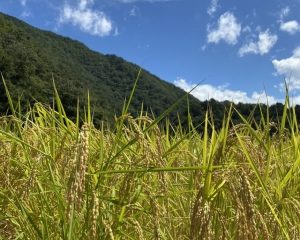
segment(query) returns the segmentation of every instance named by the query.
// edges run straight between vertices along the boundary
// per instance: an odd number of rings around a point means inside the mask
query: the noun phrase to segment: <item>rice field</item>
[[[37,103],[23,115],[19,113],[20,106],[13,103],[7,90],[11,111],[10,115],[0,117],[0,239],[183,239],[300,239],[300,138],[296,115],[289,106],[289,101],[287,96],[283,118],[275,122],[269,121],[268,113],[262,114],[260,122],[256,122],[250,117],[240,115],[242,124],[234,125],[231,121],[231,115],[235,110],[232,106],[225,115],[222,128],[218,130],[214,129],[213,119],[208,110],[203,123],[204,132],[199,132],[190,119],[188,130],[172,125],[166,118],[172,107],[155,119],[142,111],[138,117],[132,117],[128,111],[132,94],[124,105],[122,116],[116,117],[115,126],[108,128],[104,125],[96,128],[92,123],[92,115],[89,104],[83,116],[78,115],[76,121],[71,121],[65,113],[57,93],[55,93],[55,108]]]

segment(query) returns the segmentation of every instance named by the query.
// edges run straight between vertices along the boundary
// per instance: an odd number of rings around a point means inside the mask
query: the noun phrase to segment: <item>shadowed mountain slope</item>
[[[140,67],[114,55],[105,55],[91,50],[80,42],[50,32],[37,29],[13,17],[0,13],[0,69],[7,83],[10,93],[15,101],[20,98],[23,107],[30,102],[38,101],[49,104],[53,103],[53,78],[67,113],[71,118],[76,116],[77,101],[79,97],[81,106],[87,105],[87,93],[89,90],[94,118],[96,124],[103,120],[110,123],[114,116],[120,114],[125,98],[129,96]],[[162,80],[143,69],[129,110],[133,115],[138,112],[143,104],[144,109],[157,115],[163,112],[179,98],[185,94],[183,90],[169,83]],[[218,102],[213,100],[201,102],[189,94],[189,111],[195,124],[201,123],[204,118],[204,113],[209,107],[212,111],[216,128],[220,128],[225,110],[231,103],[227,102]],[[236,104],[235,107],[245,116],[253,115],[254,119],[260,120],[261,112],[266,113],[267,105],[255,108],[255,104]],[[187,102],[183,100],[179,105],[177,109],[172,112],[170,117],[172,122],[176,123],[178,112],[184,126],[187,119],[188,108]],[[270,120],[278,120],[283,113],[283,105],[279,103],[270,107]],[[3,86],[0,82],[0,113],[5,113],[9,107]],[[232,117],[232,121],[236,123],[241,121],[235,113]],[[300,110],[298,105],[295,112],[300,116]],[[254,108],[255,112],[251,113]]]
[[[80,97],[80,102],[86,104],[87,91],[90,91],[95,120],[111,120],[114,115],[120,113],[125,98],[129,96],[140,67],[114,55],[105,55],[91,50],[81,43],[66,37],[60,36],[51,32],[37,29],[15,18],[0,13],[0,70],[7,82],[13,98],[17,100],[20,95],[23,103],[36,99],[42,102],[51,103],[53,94],[53,78],[68,114],[75,115],[77,98]],[[143,102],[144,108],[156,114],[161,113],[177,100],[180,96],[184,95],[184,91],[175,86],[160,79],[143,69],[129,112],[135,113],[140,110]],[[0,87],[0,96],[1,109],[3,113],[8,107],[3,87]],[[200,102],[195,98],[190,96],[190,103],[195,112],[201,113]],[[186,113],[186,103],[182,103],[179,112]]]

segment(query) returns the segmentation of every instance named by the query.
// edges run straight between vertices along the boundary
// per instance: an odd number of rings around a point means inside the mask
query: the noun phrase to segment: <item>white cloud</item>
[[[253,92],[250,96],[245,92],[237,90],[231,90],[223,86],[217,86],[217,87],[207,84],[201,84],[191,92],[192,95],[201,101],[208,100],[212,98],[218,101],[223,101],[227,100],[236,103],[242,102],[243,103],[267,103],[270,105],[283,100],[278,100],[272,96],[268,96],[263,92]],[[185,79],[179,78],[173,82],[174,84],[179,87],[188,92],[197,85],[193,84],[189,84]]]
[[[130,11],[129,13],[129,17],[130,16],[134,17],[138,15],[139,9],[137,6],[133,6]]]
[[[201,46],[201,50],[204,51],[206,50],[207,46],[206,44],[205,44]]]
[[[208,26],[208,30],[207,41],[209,43],[218,43],[222,40],[223,40],[227,43],[233,45],[237,43],[239,35],[240,35],[241,31],[241,24],[238,23],[237,20],[233,14],[229,12],[225,12],[225,13],[221,15],[218,21],[218,27],[215,29],[210,29],[210,26]]]
[[[207,14],[211,16],[216,12],[219,6],[218,4],[219,0],[212,0],[210,4],[210,5],[207,10]]]
[[[283,22],[281,22],[280,27],[281,30],[284,31],[285,31],[291,34],[295,34],[296,32],[300,31],[300,26],[298,22],[294,20],[293,21]]]
[[[294,50],[292,56],[287,58],[278,60],[279,59],[274,59],[272,62],[274,67],[276,70],[277,74],[282,75],[285,77],[287,82],[288,82],[289,88],[291,90],[300,90],[300,46]]]
[[[27,18],[31,16],[31,12],[27,11],[23,11],[21,15],[22,18]]]
[[[293,105],[291,106],[300,105],[300,95],[295,95],[297,96],[290,96],[290,104]]]
[[[20,16],[22,18],[27,18],[31,16],[32,14],[30,11],[26,10],[27,6],[28,0],[19,0],[20,3],[23,8],[23,11]]]
[[[280,14],[280,18],[282,21],[283,18],[288,16],[290,12],[290,8],[291,7],[287,6],[286,7],[281,9]]]
[[[83,31],[93,35],[103,36],[107,36],[113,33],[113,25],[110,19],[106,16],[104,12],[93,10],[90,6],[95,2],[92,0],[79,0],[78,4],[75,7],[68,4],[65,4],[61,12],[59,20],[60,23],[70,23],[78,27]]]
[[[242,32],[245,33],[250,33],[252,31],[251,27],[247,25],[248,26],[243,27]]]
[[[241,57],[247,54],[258,54],[262,55],[267,54],[276,43],[278,39],[277,35],[271,34],[268,29],[266,31],[262,32],[259,33],[258,40],[257,42],[250,41],[249,43],[245,44],[240,48],[238,53]]]
[[[79,0],[79,6],[78,4],[79,9],[83,10],[87,8],[88,6],[89,5],[94,3],[94,0]]]
[[[27,0],[20,0],[20,2],[22,6],[26,6],[27,2]]]

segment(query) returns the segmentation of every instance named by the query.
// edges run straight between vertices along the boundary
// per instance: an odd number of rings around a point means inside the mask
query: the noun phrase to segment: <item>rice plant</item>
[[[203,123],[204,129],[201,133],[190,118],[188,131],[178,125],[172,125],[167,118],[168,113],[172,111],[176,103],[160,116],[153,118],[142,110],[139,116],[133,117],[127,112],[132,96],[125,102],[122,115],[116,118],[114,128],[94,127],[89,104],[84,116],[79,116],[79,109],[76,121],[71,121],[66,114],[58,94],[55,89],[55,106],[51,107],[37,102],[25,115],[21,113],[21,106],[13,103],[6,89],[12,114],[0,117],[0,239],[175,239],[300,239],[300,136],[296,117],[286,98],[284,116],[275,123],[270,122],[267,114],[258,122],[239,114],[242,124],[234,125],[231,121],[231,114],[237,111],[232,107],[226,112],[221,130],[215,130],[212,116],[208,110]],[[270,127],[276,130],[270,135]]]

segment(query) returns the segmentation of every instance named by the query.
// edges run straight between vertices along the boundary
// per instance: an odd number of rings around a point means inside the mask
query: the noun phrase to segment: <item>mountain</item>
[[[67,112],[71,116],[75,116],[78,96],[82,104],[86,104],[87,93],[89,89],[94,112],[94,118],[97,122],[101,120],[112,121],[114,114],[120,114],[125,98],[129,96],[140,67],[114,55],[105,55],[91,50],[80,42],[50,32],[37,29],[13,17],[0,13],[0,70],[7,82],[11,94],[15,100],[20,96],[24,104],[35,99],[42,102],[51,103],[53,94],[53,78]],[[184,95],[184,91],[173,85],[162,80],[145,70],[143,70],[131,105],[130,112],[135,113],[139,111],[143,103],[145,109],[157,115],[165,110],[181,96]],[[0,86],[0,112],[5,112],[8,106],[3,86]],[[199,101],[191,95],[189,100],[193,113],[200,114],[202,110]],[[186,114],[186,103],[182,103],[177,111]]]
[[[91,50],[83,44],[69,38],[60,36],[54,33],[37,29],[13,17],[0,13],[0,70],[6,81],[12,97],[15,101],[21,99],[22,106],[35,101],[51,104],[53,100],[53,78],[67,113],[71,118],[76,116],[77,99],[80,99],[81,107],[87,104],[87,93],[89,90],[95,125],[103,121],[111,123],[114,116],[120,114],[125,98],[129,96],[140,67],[114,55],[105,55]],[[136,115],[143,105],[143,109],[154,113],[156,116],[164,111],[179,98],[185,94],[183,90],[169,83],[162,80],[143,69],[132,102],[129,112]],[[189,111],[196,126],[203,121],[206,110],[210,109],[213,114],[214,122],[216,129],[221,126],[225,110],[231,103],[227,101],[219,102],[213,100],[201,102],[189,94]],[[259,108],[254,104],[241,104],[233,105],[239,112],[245,116],[251,115],[258,123],[261,117],[261,112],[266,113],[268,106],[261,104]],[[186,101],[182,101],[176,110],[171,113],[171,121],[176,123],[178,113],[184,125],[187,120],[188,110]],[[276,122],[281,118],[283,111],[283,104],[279,103],[269,108],[270,119]],[[0,81],[0,115],[6,113],[8,104],[4,88]],[[237,114],[233,112],[232,121],[236,123],[241,121]],[[296,106],[295,111],[300,120],[300,106]]]

